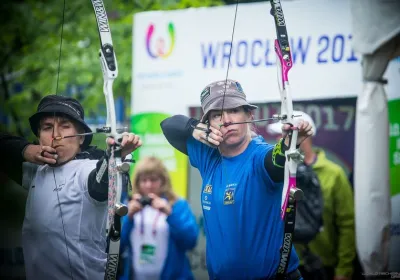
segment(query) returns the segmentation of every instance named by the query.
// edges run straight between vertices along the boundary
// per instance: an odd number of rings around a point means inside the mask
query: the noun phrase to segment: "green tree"
[[[1,105],[0,110],[12,118],[12,124],[7,126],[3,124],[0,128],[33,139],[33,135],[30,131],[27,120],[29,116],[33,114],[40,99],[44,96],[50,94],[71,94],[83,103],[85,110],[86,117],[105,116],[105,99],[103,93],[103,80],[98,55],[100,44],[93,8],[90,1],[74,0],[63,1],[29,0],[2,0],[0,6],[0,20],[3,30],[0,40],[0,46],[2,50],[0,56],[1,66],[0,79]],[[151,10],[167,10],[206,6],[223,5],[223,0],[134,0],[130,1],[122,0],[104,0],[110,23],[112,37],[118,63],[119,74],[114,83],[114,97],[123,97],[127,105],[125,115],[130,115],[131,73],[132,66],[132,33],[133,17],[135,13]],[[97,143],[104,143],[102,136]]]
[[[99,40],[93,9],[90,0],[66,0],[65,10],[62,0],[55,1],[43,0],[1,0],[0,5],[0,23],[2,27],[0,38],[0,112],[9,116],[13,122],[10,126],[0,122],[0,130],[34,139],[29,127],[28,119],[35,111],[39,100],[46,95],[56,93],[63,94],[73,85],[84,86],[83,90],[78,89],[71,93],[84,104],[86,115],[97,114],[104,115],[105,100],[102,92],[103,80],[98,58]],[[176,1],[160,0],[156,1],[122,0],[104,0],[110,23],[119,69],[119,75],[114,84],[114,95],[124,97],[130,105],[132,50],[132,16],[137,12],[160,9],[177,9],[202,6],[221,5],[221,0],[190,0]],[[19,186],[2,176],[0,171],[0,212],[5,214],[1,224],[7,229],[20,229],[23,220],[26,195]],[[104,135],[95,136],[94,144],[103,147]],[[62,28],[61,65],[57,92],[57,87],[61,33]]]

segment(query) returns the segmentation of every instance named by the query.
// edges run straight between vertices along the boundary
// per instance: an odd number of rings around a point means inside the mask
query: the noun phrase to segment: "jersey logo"
[[[234,197],[235,189],[229,188],[225,190],[224,195],[224,202],[223,200],[224,205],[229,205],[234,204]]]
[[[57,188],[57,185],[53,190],[53,191],[57,191],[57,192],[62,190],[62,188],[66,185],[64,183],[60,183]]]
[[[204,187],[202,197],[202,206],[204,210],[211,210],[211,204],[212,204],[210,200],[212,200],[212,189],[212,185],[208,184]],[[210,194],[211,196],[209,196]]]
[[[210,96],[210,87],[206,87],[202,92],[200,96],[200,100],[202,104],[204,100],[209,96]]]
[[[203,192],[208,194],[212,194],[212,185],[206,185]]]

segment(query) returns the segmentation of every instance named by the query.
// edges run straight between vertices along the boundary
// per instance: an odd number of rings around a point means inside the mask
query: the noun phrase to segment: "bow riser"
[[[296,145],[298,132],[296,129],[296,125],[293,116],[293,103],[288,78],[288,74],[292,66],[291,59],[290,50],[288,46],[282,48],[278,40],[275,40],[275,50],[277,58],[277,71],[278,77],[281,100],[281,123],[290,125],[295,129],[289,133],[289,148],[285,153],[286,160],[285,163],[285,169],[284,184],[282,192],[281,209],[281,219],[283,220],[285,217],[287,206],[290,198],[291,190],[296,188],[296,181],[297,163],[295,160],[291,160],[291,155],[296,154]]]

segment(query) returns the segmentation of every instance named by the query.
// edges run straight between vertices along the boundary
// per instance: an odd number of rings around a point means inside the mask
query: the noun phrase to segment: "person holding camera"
[[[180,198],[173,192],[170,178],[167,169],[160,159],[153,157],[146,157],[136,164],[132,180],[133,194],[128,206],[128,215],[124,217],[121,240],[121,250],[125,251],[126,255],[123,275],[119,279],[151,280],[156,279],[194,279],[186,252],[196,247],[199,230],[195,217],[186,200]]]

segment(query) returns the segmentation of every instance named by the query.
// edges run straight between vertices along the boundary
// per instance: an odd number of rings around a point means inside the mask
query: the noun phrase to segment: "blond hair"
[[[142,159],[137,163],[136,162],[132,180],[132,189],[133,193],[140,193],[139,179],[143,175],[154,175],[159,176],[162,182],[161,185],[161,195],[166,197],[170,203],[174,202],[179,198],[173,191],[171,182],[170,177],[168,171],[166,167],[161,160],[153,156],[149,156],[151,157],[146,157]]]
[[[258,136],[257,129],[255,125],[255,123],[248,123],[248,127],[250,132],[250,137],[253,138],[257,137]],[[250,119],[253,120],[254,120],[254,117],[253,110],[248,108],[244,106],[244,111],[250,115]]]

